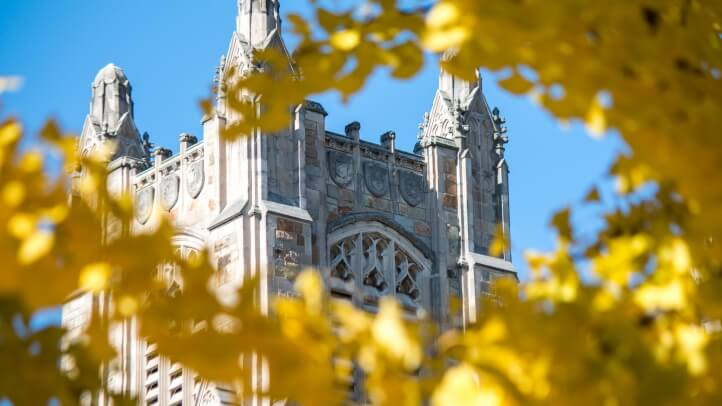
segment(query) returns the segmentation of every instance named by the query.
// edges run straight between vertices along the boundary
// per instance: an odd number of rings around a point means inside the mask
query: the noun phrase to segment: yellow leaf
[[[428,15],[426,22],[428,27],[433,28],[441,28],[455,23],[459,18],[461,13],[457,5],[451,2],[440,2],[432,8]]]
[[[680,358],[686,362],[688,367],[689,372],[693,375],[699,375],[704,373],[707,369],[707,359],[704,350],[709,341],[709,337],[703,327],[696,325],[681,324],[676,326],[675,331],[675,337],[679,347]]]
[[[482,385],[479,374],[470,366],[465,364],[448,369],[440,384],[433,393],[431,402],[433,406],[447,406],[451,405],[458,406],[495,406],[503,404],[503,393],[497,387],[486,382]]]
[[[111,272],[111,266],[106,262],[96,262],[98,263],[93,263],[86,266],[81,270],[79,277],[79,285],[81,289],[97,293],[103,290],[107,287]]]
[[[361,35],[358,30],[350,29],[339,31],[331,35],[330,42],[333,47],[342,51],[349,51],[356,47],[360,44],[361,40]]]
[[[42,155],[36,151],[31,151],[24,155],[21,160],[18,168],[28,173],[32,173],[40,171],[42,169],[43,159]]]
[[[634,299],[637,304],[647,310],[675,310],[682,309],[687,303],[684,287],[680,281],[676,280],[664,285],[645,285],[638,289],[635,293]]]
[[[381,300],[379,313],[372,328],[372,333],[375,340],[384,351],[393,358],[400,360],[406,368],[411,369],[417,368],[421,362],[422,353],[420,345],[409,332],[404,324],[404,322],[399,305],[391,298],[386,297]]]
[[[137,311],[139,307],[138,301],[134,298],[130,296],[124,295],[117,300],[117,308],[119,313],[123,316],[128,317],[134,315]]]
[[[600,202],[601,200],[601,196],[598,189],[594,186],[587,194],[584,199],[585,202],[591,203],[596,202]]]
[[[4,203],[8,206],[12,208],[16,207],[22,203],[25,198],[26,194],[26,188],[21,182],[17,181],[11,181],[6,184],[2,192],[2,196]]]
[[[55,239],[53,234],[51,232],[44,230],[39,230],[34,233],[24,240],[21,245],[17,254],[18,262],[24,265],[28,265],[38,260],[49,253],[53,248]]]
[[[514,70],[512,74],[508,77],[504,79],[498,81],[498,84],[505,89],[515,94],[524,94],[529,92],[534,88],[534,84],[521,75],[518,71]]]
[[[677,274],[687,274],[692,268],[692,261],[688,246],[686,242],[680,238],[674,238],[670,245],[666,245],[659,251],[660,262],[666,265],[668,264]]]
[[[0,127],[0,147],[2,147],[17,141],[20,138],[22,130],[21,125],[14,121],[8,121],[10,122],[3,123]]]
[[[307,270],[298,275],[295,282],[295,287],[304,299],[309,311],[314,314],[318,314],[322,311],[323,294],[322,294],[324,287],[320,275],[316,272],[311,270]]]
[[[596,98],[591,105],[587,113],[585,121],[586,123],[586,128],[589,134],[596,138],[601,137],[605,132],[607,128],[606,114],[603,107],[599,101]]]
[[[10,234],[19,239],[26,239],[35,230],[37,221],[35,217],[31,215],[24,213],[18,213],[10,218],[8,222],[8,230]]]
[[[423,36],[423,42],[426,47],[435,52],[440,52],[457,47],[468,38],[470,37],[470,31],[468,27],[460,24],[461,12],[456,4],[449,2],[441,2],[434,6],[428,15],[426,22],[427,30]]]
[[[551,225],[556,229],[559,234],[561,238],[567,241],[572,241],[573,237],[573,231],[571,223],[571,211],[568,207],[555,213],[551,221]]]

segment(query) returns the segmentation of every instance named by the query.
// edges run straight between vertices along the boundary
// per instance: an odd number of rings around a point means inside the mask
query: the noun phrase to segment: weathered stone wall
[[[300,167],[299,162],[300,159],[298,142],[293,134],[286,131],[276,134],[268,135],[265,140],[268,149],[266,155],[268,170],[268,199],[272,201],[293,206],[299,205],[299,171]]]
[[[428,206],[429,193],[425,180],[426,164],[421,156],[398,151],[392,151],[384,147],[329,132],[325,138],[325,154],[327,158],[329,176],[326,181],[328,222],[333,222],[351,213],[375,212],[385,215],[430,245],[432,230],[429,220],[431,216]]]
[[[136,210],[134,226],[134,232],[141,232],[154,228],[163,217],[167,218],[180,229],[194,230],[198,235],[207,236],[207,228],[212,208],[209,200],[210,194],[206,191],[208,183],[212,180],[206,170],[204,143],[191,143],[187,140],[181,146],[181,151],[178,155],[164,159],[161,155],[156,157],[156,164],[149,169],[135,175],[132,188],[135,196]]]
[[[308,240],[311,232],[310,225],[303,222],[276,215],[270,215],[268,220],[269,224],[269,230],[272,230],[272,270],[271,287],[274,293],[284,295],[292,295],[294,291],[293,284],[298,273],[303,269],[304,265],[310,265],[311,261],[309,253],[311,244]]]

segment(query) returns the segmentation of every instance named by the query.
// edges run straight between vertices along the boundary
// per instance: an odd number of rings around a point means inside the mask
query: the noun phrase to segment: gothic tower
[[[149,157],[139,133],[134,122],[134,104],[132,98],[132,87],[123,70],[113,64],[109,64],[98,72],[92,84],[92,94],[90,104],[90,111],[85,121],[79,146],[82,154],[87,154],[110,142],[115,144],[115,151],[111,159],[112,160],[122,157],[127,157],[147,164]]]
[[[431,113],[427,114],[421,126],[420,139],[415,151],[424,154],[428,167],[427,175],[430,189],[435,196],[434,203],[438,228],[447,232],[436,233],[433,244],[442,272],[440,276],[441,303],[445,303],[450,294],[462,298],[463,308],[462,317],[464,325],[475,320],[479,298],[489,293],[490,282],[497,277],[515,275],[508,248],[498,257],[491,256],[489,250],[499,230],[509,240],[508,170],[504,155],[506,139],[504,122],[497,109],[491,110],[482,91],[482,83],[479,74],[475,81],[466,81],[442,71],[439,78],[439,86],[432,105]]]
[[[508,170],[504,152],[507,137],[503,119],[497,109],[491,110],[482,92],[481,80],[466,81],[442,72],[430,113],[425,116],[414,153],[397,149],[395,131],[379,133],[379,144],[362,137],[362,125],[354,120],[337,133],[326,128],[327,111],[313,100],[289,108],[292,118],[284,129],[271,134],[256,129],[240,137],[227,138],[224,132],[243,118],[229,106],[227,91],[236,75],[246,75],[265,66],[253,56],[255,50],[273,49],[287,56],[289,72],[294,69],[280,31],[279,0],[235,0],[237,14],[227,53],[221,57],[215,76],[217,92],[213,110],[202,118],[203,139],[180,133],[178,153],[163,148],[154,149],[151,162],[150,142],[135,127],[131,84],[121,69],[111,64],[102,69],[93,82],[91,104],[78,145],[85,155],[105,146],[114,146],[109,162],[109,189],[114,193],[129,192],[135,200],[135,216],[128,231],[109,219],[105,224],[106,239],[127,232],[139,234],[154,230],[165,218],[177,229],[171,241],[180,256],[189,258],[206,249],[216,273],[213,287],[220,297],[231,297],[238,286],[253,276],[259,283],[257,302],[262,312],[270,314],[273,297],[295,295],[293,285],[297,274],[308,265],[321,271],[330,296],[371,312],[377,311],[381,298],[391,296],[398,300],[409,320],[420,317],[436,320],[442,328],[474,323],[481,297],[493,296],[491,281],[500,277],[516,278],[508,249],[500,255],[491,255],[490,246],[498,230],[509,238]],[[136,319],[113,324],[110,339],[120,355],[102,369],[111,390],[134,395],[150,406],[251,404],[255,406],[271,406],[272,400],[255,396],[239,400],[223,385],[201,380],[191,370],[159,355],[154,345],[139,337]],[[92,312],[109,311],[104,298],[79,292],[63,306],[63,323],[73,337],[84,330]],[[256,389],[268,386],[270,373],[262,358],[252,354],[243,361]],[[363,374],[356,370],[348,383],[350,399],[363,404]],[[171,263],[157,270],[172,288],[183,289]],[[461,298],[461,314],[448,314],[451,296]],[[243,94],[250,102],[256,95]]]

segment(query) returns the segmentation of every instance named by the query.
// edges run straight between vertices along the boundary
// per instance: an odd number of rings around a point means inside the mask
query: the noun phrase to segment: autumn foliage
[[[430,7],[400,8],[395,0],[370,0],[365,12],[332,11],[314,2],[315,19],[287,18],[300,41],[289,70],[285,59],[271,53],[256,54],[257,71],[226,78],[229,105],[244,117],[224,135],[232,138],[260,130],[274,131],[286,125],[293,107],[312,94],[335,91],[346,97],[358,92],[376,69],[386,69],[394,78],[405,79],[417,74],[431,53],[445,53],[441,67],[463,78],[474,78],[479,67],[501,72],[500,86],[515,94],[527,94],[560,120],[582,120],[592,133],[619,132],[631,151],[609,169],[618,182],[617,193],[593,242],[577,240],[567,210],[551,217],[559,232],[557,250],[547,253],[529,252],[526,258],[533,272],[530,280],[518,286],[503,283],[496,288],[503,304],[485,303],[477,323],[461,331],[438,332],[430,322],[408,324],[396,302],[385,300],[375,316],[327,298],[320,277],[310,270],[296,280],[301,299],[277,299],[270,317],[257,310],[252,280],[239,289],[235,303],[220,300],[207,287],[215,272],[204,257],[192,261],[176,258],[170,242],[174,230],[165,223],[152,234],[106,239],[103,226],[111,219],[128,225],[134,212],[129,197],[114,198],[106,194],[104,156],[75,158],[75,140],[49,123],[40,135],[44,145],[21,150],[22,130],[13,118],[0,123],[0,366],[0,397],[19,405],[47,403],[50,398],[74,405],[83,393],[104,390],[98,367],[115,355],[107,340],[109,323],[135,316],[143,336],[156,343],[161,354],[193,368],[204,379],[231,383],[240,394],[247,392],[252,373],[242,356],[256,353],[269,364],[270,384],[261,395],[312,405],[344,403],[343,385],[355,364],[364,372],[367,398],[377,405],[418,405],[427,400],[436,405],[555,404],[722,404],[722,253],[722,99],[722,2],[715,0],[554,0],[442,0]],[[107,318],[95,317],[84,339],[69,344],[60,326],[31,330],[29,320],[37,311],[57,306],[79,290],[111,297],[112,309]],[[59,155],[70,172],[79,166],[88,172],[75,197],[69,200],[68,179],[49,176],[44,161]],[[183,291],[171,296],[152,270],[170,261],[178,263],[185,283]],[[599,205],[599,193],[592,192],[586,204]]]

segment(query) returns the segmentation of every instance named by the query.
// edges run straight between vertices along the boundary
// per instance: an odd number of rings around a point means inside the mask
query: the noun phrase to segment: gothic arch
[[[327,252],[329,256],[329,267],[326,273],[326,279],[332,294],[350,299],[365,306],[375,306],[381,296],[395,296],[409,311],[429,307],[430,302],[428,286],[432,263],[430,252],[426,252],[425,246],[408,232],[389,219],[380,222],[381,218],[358,219],[337,224],[329,234]]]
[[[171,243],[174,247],[176,256],[188,261],[192,261],[199,257],[205,246],[204,240],[201,235],[194,230],[187,228],[181,230],[171,238]],[[172,293],[183,288],[183,282],[179,272],[177,264],[173,263],[166,263],[160,267],[159,272],[161,279],[167,283],[169,291]]]
[[[327,231],[329,242],[332,236],[340,230],[345,229],[351,226],[358,226],[369,223],[377,223],[390,229],[399,234],[410,243],[427,259],[432,262],[434,259],[433,252],[427,244],[390,217],[383,214],[372,212],[359,212],[348,214],[334,221],[330,222],[327,226]]]

